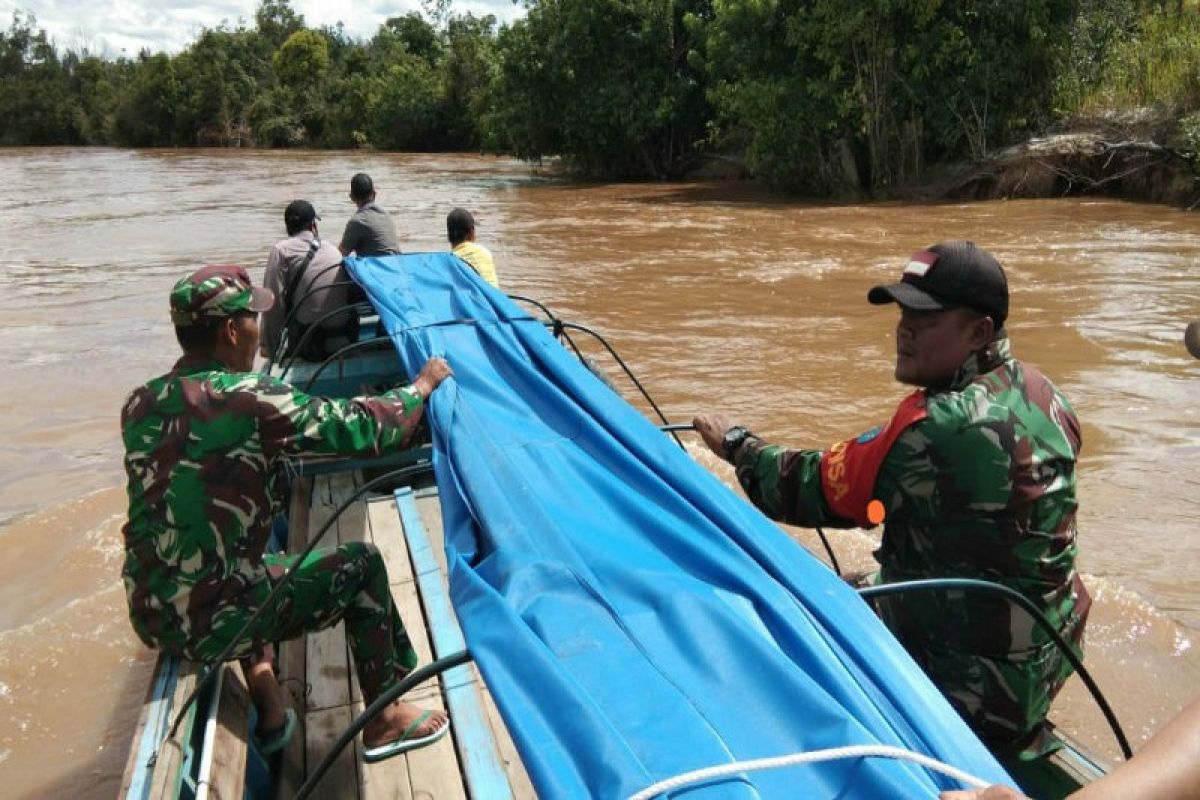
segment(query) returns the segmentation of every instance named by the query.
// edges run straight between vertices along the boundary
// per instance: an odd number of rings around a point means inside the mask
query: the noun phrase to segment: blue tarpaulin
[[[681,772],[737,761],[850,745],[894,745],[931,756],[990,782],[1012,782],[859,597],[832,572],[694,460],[621,397],[596,378],[531,315],[448,253],[350,259],[351,271],[370,296],[411,375],[432,355],[446,356],[456,375],[432,396],[429,408],[452,600],[466,638],[541,798],[622,798]],[[930,797],[956,783],[909,762],[870,758],[744,774],[675,793],[689,798]]]

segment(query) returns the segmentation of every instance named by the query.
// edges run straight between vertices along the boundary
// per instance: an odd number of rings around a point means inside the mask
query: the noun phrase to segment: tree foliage
[[[287,0],[260,0],[252,23],[205,29],[178,55],[146,52],[109,61],[86,52],[60,51],[31,16],[16,12],[0,40],[0,144],[107,144],[133,146],[369,147],[416,150],[483,149],[531,160],[555,155],[581,174],[612,178],[678,177],[707,156],[733,157],[758,179],[807,193],[879,193],[922,178],[933,164],[982,156],[1081,111],[1117,104],[1158,105],[1200,129],[1200,17],[1194,4],[1173,0],[802,0],[524,0],[525,16],[510,24],[456,11],[451,0],[422,0],[424,11],[388,18],[367,41],[351,39],[340,25],[311,29]]]
[[[701,77],[689,64],[688,51],[692,34],[683,22],[686,15],[707,14],[708,0],[542,0],[527,3],[528,15],[502,33],[499,44],[500,62],[489,124],[492,144],[529,158],[559,152],[583,173],[622,177],[665,177],[677,174],[704,135],[705,103]]]
[[[735,0],[717,0],[714,20],[707,30],[710,94],[717,112],[717,142],[743,145],[752,171],[786,184],[834,192],[844,188],[878,190],[918,178],[926,163],[964,156],[980,157],[992,147],[1026,133],[1043,119],[1073,13],[1068,0],[982,0],[966,4],[937,0],[879,0],[875,2],[845,2],[841,0],[784,0],[746,3]]]

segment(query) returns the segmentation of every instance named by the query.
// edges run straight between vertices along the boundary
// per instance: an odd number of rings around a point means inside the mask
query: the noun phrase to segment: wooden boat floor
[[[481,709],[492,740],[483,748],[487,753],[473,752],[481,738],[468,732],[466,722],[460,732],[453,708],[451,734],[434,744],[372,765],[362,762],[361,737],[346,749],[315,790],[313,798],[451,800],[458,798],[537,798],[509,735],[474,664],[460,668],[454,683],[456,693],[468,692]],[[280,676],[302,718],[301,729],[284,755],[278,796],[291,798],[303,780],[306,768],[314,768],[364,707],[342,624],[280,647]],[[396,500],[390,495],[371,495],[347,509],[323,538],[321,546],[362,540],[376,545],[385,558],[394,600],[422,664],[432,661],[431,623],[424,606]],[[342,472],[296,480],[289,517],[289,550],[298,553],[360,484],[359,472]],[[440,506],[435,494],[415,496],[420,519],[439,564],[443,596],[447,595]],[[404,698],[427,708],[445,708],[444,677],[426,681]],[[472,786],[468,764],[482,758],[490,758],[500,779]]]

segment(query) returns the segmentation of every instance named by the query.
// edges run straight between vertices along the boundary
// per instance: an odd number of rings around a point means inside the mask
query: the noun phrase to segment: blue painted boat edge
[[[448,670],[442,677],[455,736],[458,742],[470,795],[499,800],[513,797],[478,691],[472,684],[468,665]],[[433,554],[431,543],[415,503],[416,498],[411,487],[403,487],[394,491],[394,497],[412,558],[413,570],[432,635],[435,658],[440,658],[465,649],[465,641],[441,579],[441,570]]]
[[[154,768],[149,762],[159,743],[165,735],[170,721],[170,700],[178,677],[179,659],[161,655],[162,662],[156,676],[151,694],[147,701],[152,705],[138,745],[136,767],[126,797],[130,800],[145,800],[149,794]]]

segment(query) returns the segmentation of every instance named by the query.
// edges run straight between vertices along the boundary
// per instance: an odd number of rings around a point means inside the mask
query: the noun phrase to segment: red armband
[[[868,513],[868,506],[873,499],[876,478],[883,462],[895,441],[903,431],[927,416],[923,391],[917,390],[904,399],[888,424],[832,446],[821,457],[820,470],[823,494],[831,511],[839,517],[852,520],[862,527],[870,527],[879,522],[881,518],[871,519]]]

